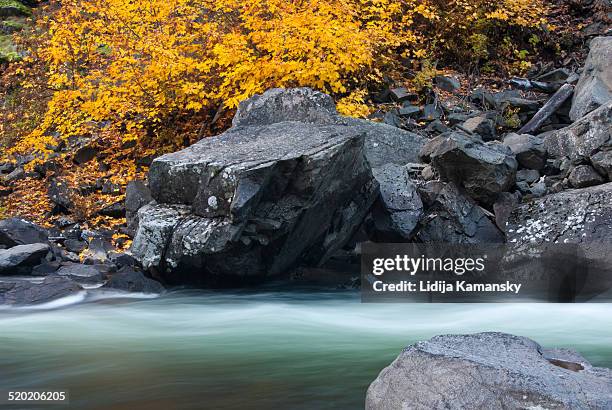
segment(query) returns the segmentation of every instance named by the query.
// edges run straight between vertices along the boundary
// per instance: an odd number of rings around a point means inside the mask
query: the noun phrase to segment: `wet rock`
[[[420,227],[417,234],[419,240],[426,243],[463,243],[467,244],[480,243],[502,243],[504,239],[502,234],[488,218],[482,209],[472,200],[461,192],[459,188],[451,183],[433,181],[428,183],[419,189],[425,208],[424,215],[421,219]]]
[[[103,288],[108,289],[122,290],[122,291],[143,293],[150,294],[156,294],[163,293],[165,289],[160,283],[154,280],[147,278],[143,273],[134,271],[133,269],[126,267],[113,274]]]
[[[61,266],[56,272],[55,275],[66,277],[81,284],[88,285],[95,284],[99,284],[105,281],[106,277],[105,274],[110,270],[110,267],[94,265],[86,265],[78,263],[72,263]]]
[[[328,97],[308,89],[288,90],[290,101],[298,101],[279,113],[277,101],[285,101],[281,91],[274,90],[269,93],[275,98],[268,98],[267,93],[243,104],[238,111],[236,125],[221,135],[205,139],[182,151],[157,158],[152,164],[149,174],[151,193],[157,204],[147,205],[139,210],[139,226],[132,248],[132,253],[146,269],[155,269],[181,282],[189,275],[195,280],[240,280],[249,277],[279,274],[295,264],[298,259],[308,264],[319,264],[344,245],[362,222],[378,194],[378,187],[366,158],[365,141],[369,132],[394,128],[340,117],[331,118],[331,105],[312,102],[331,101]],[[294,111],[300,113],[295,121],[288,121]],[[178,277],[172,272],[183,272],[185,277]],[[299,101],[304,101],[305,107],[301,109]],[[297,100],[292,99],[296,93],[300,96]],[[399,135],[395,129],[390,135]]]
[[[554,132],[548,135],[545,140],[545,146],[550,156],[557,158],[567,157],[574,162],[581,161],[590,161],[594,157],[601,174],[609,174],[612,170],[606,165],[610,162],[605,160],[612,147],[612,100],[581,119],[570,126]]]
[[[434,84],[439,88],[443,90],[448,92],[452,92],[456,91],[461,88],[461,83],[457,78],[443,75],[439,75],[434,78]]]
[[[45,303],[75,294],[82,290],[81,286],[70,279],[55,275],[51,275],[45,278],[43,282],[38,284],[27,281],[14,281],[0,282],[0,304],[21,306],[28,305],[33,305]]]
[[[126,189],[126,196],[125,203],[127,226],[128,230],[133,237],[138,227],[138,210],[145,205],[153,201],[150,191],[143,181],[134,180],[129,182]]]
[[[32,270],[30,275],[35,276],[46,276],[50,274],[54,273],[58,270],[62,263],[58,261],[46,261],[36,266]]]
[[[483,115],[484,116],[478,116],[467,119],[461,126],[462,129],[470,133],[474,133],[479,135],[486,141],[494,140],[496,137],[496,133],[495,122]]]
[[[465,188],[471,197],[486,204],[493,204],[499,193],[507,191],[514,184],[517,167],[516,159],[509,148],[496,142],[484,143],[481,140],[459,132],[454,132],[441,135],[428,142],[421,152],[421,156],[426,160],[429,159],[442,180],[453,182]]]
[[[410,239],[413,235],[423,213],[423,204],[417,190],[416,186],[410,178],[406,167],[393,164],[388,164],[382,167],[374,169],[373,173],[380,186],[380,196],[374,206],[372,213],[378,238],[397,239]]]
[[[601,184],[605,182],[603,178],[592,167],[588,165],[579,165],[572,170],[569,175],[569,181],[572,187],[577,188],[583,188]]]
[[[20,245],[12,247],[8,249],[0,249],[0,273],[5,274],[22,274],[31,272],[32,267],[41,263],[41,260],[46,256],[50,249],[49,244],[39,243],[34,244]]]
[[[547,158],[547,153],[544,142],[541,138],[535,136],[524,134],[517,134],[511,133],[504,137],[503,143],[508,146],[515,155],[520,166],[524,168],[536,170],[541,170],[545,167]]]
[[[78,149],[74,155],[73,161],[79,165],[84,164],[94,159],[99,151],[95,148],[90,146],[86,146]]]
[[[125,253],[112,251],[108,253],[108,260],[115,265],[119,267],[123,267],[125,266],[130,267],[134,267],[138,265],[138,263],[133,256]]]
[[[406,348],[392,364],[383,370],[368,389],[365,408],[369,410],[388,409],[414,409],[517,408],[562,408],[566,409],[607,408],[612,407],[612,370],[593,367],[576,352],[555,350],[547,351],[531,339],[500,333],[481,333],[469,335],[451,335],[437,336],[425,342],[419,342]],[[553,358],[560,355],[568,361]]]
[[[590,51],[579,81],[576,87],[570,113],[570,117],[573,121],[577,121],[592,111],[612,100],[612,67],[609,65],[612,60],[612,37],[597,37],[592,40],[590,44]]]
[[[0,244],[10,247],[20,245],[39,243],[45,243],[48,239],[48,231],[33,223],[19,218],[7,218],[9,219],[0,220]]]

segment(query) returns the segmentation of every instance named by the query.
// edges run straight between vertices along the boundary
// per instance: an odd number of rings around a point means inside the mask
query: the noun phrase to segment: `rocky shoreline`
[[[324,269],[357,260],[361,242],[480,243],[506,243],[524,247],[551,242],[576,243],[594,251],[586,256],[608,264],[607,253],[596,250],[612,240],[612,136],[612,74],[607,62],[612,54],[612,37],[593,38],[589,55],[580,75],[561,69],[537,74],[533,79],[512,79],[513,89],[495,93],[480,89],[471,93],[458,105],[440,102],[416,107],[408,90],[391,89],[387,97],[403,107],[386,112],[381,123],[339,116],[330,96],[308,89],[274,89],[241,103],[231,128],[219,136],[207,138],[184,150],[156,158],[151,165],[147,181],[132,181],[127,185],[126,200],[116,207],[128,220],[122,231],[135,237],[129,253],[117,252],[110,243],[114,232],[88,231],[68,219],[49,231],[17,218],[0,221],[0,273],[3,283],[0,299],[3,303],[26,304],[41,300],[38,296],[28,300],[23,289],[51,289],[47,300],[77,286],[105,286],[140,292],[161,292],[161,284],[215,287],[250,285],[301,269]],[[437,88],[457,94],[460,84],[452,77],[436,78]],[[50,197],[60,208],[67,198],[60,185],[50,187]],[[13,281],[14,276],[63,278],[34,284]],[[6,182],[22,171],[12,164],[2,164],[0,169]],[[522,129],[514,132],[503,115],[514,112]]]

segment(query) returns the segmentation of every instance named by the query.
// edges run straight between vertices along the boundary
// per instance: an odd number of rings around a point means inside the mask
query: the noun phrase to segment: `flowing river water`
[[[438,305],[416,304],[361,304],[358,293],[350,291],[198,292],[178,291],[153,299],[107,298],[37,310],[0,309],[0,389],[69,389],[71,409],[362,409],[367,387],[381,369],[390,363],[406,345],[438,334],[503,331],[530,337],[546,347],[568,347],[577,349],[595,365],[612,367],[612,306],[604,304],[563,305],[557,304],[452,304]]]

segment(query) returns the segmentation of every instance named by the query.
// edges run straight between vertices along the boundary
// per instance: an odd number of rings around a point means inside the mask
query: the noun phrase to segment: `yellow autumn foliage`
[[[368,88],[401,63],[402,58],[427,57],[454,41],[491,28],[533,27],[542,23],[542,6],[539,0],[503,0],[496,2],[476,0],[80,0],[65,0],[51,6],[52,14],[39,22],[41,35],[36,48],[25,61],[35,59],[45,64],[47,75],[46,88],[52,90],[46,113],[38,127],[22,139],[16,149],[41,151],[59,135],[63,137],[92,135],[101,128],[112,129],[126,140],[153,137],[172,120],[204,112],[216,112],[220,106],[234,108],[240,101],[271,87],[309,86],[329,93],[337,98],[339,110],[348,115],[365,116],[369,111],[365,104]]]

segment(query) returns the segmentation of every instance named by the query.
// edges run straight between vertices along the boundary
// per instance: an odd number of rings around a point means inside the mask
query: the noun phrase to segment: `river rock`
[[[110,269],[110,267],[103,265],[85,265],[77,263],[69,263],[59,268],[54,274],[65,277],[82,284],[97,284],[102,282],[106,279],[105,275]]]
[[[0,244],[9,247],[20,245],[48,242],[48,231],[41,227],[31,222],[18,218],[9,218],[0,221]]]
[[[121,291],[155,294],[164,293],[164,287],[157,281],[145,277],[143,273],[134,271],[134,270],[128,267],[124,267],[116,273],[112,275],[108,282],[102,287],[108,289],[123,290]]]
[[[451,183],[446,183],[438,181],[432,181],[427,183],[419,189],[425,208],[424,214],[421,220],[420,227],[416,235],[419,240],[426,243],[462,243],[466,244],[485,243],[501,243],[505,240],[502,234],[488,218],[484,211],[471,199],[462,193],[458,187]]]
[[[46,256],[50,249],[49,244],[38,243],[33,244],[15,246],[8,249],[0,249],[0,273],[5,274],[29,274],[33,266],[40,264],[42,259]]]
[[[410,178],[406,167],[393,164],[388,164],[380,168],[373,169],[373,173],[380,186],[380,196],[373,208],[373,219],[378,236],[382,236],[387,238],[404,240],[412,237],[423,213],[423,205],[415,184]]]
[[[144,268],[158,270],[180,283],[190,275],[194,280],[215,281],[245,279],[249,276],[259,277],[281,273],[300,260],[313,265],[324,261],[347,241],[362,222],[378,194],[378,185],[372,175],[364,147],[367,134],[371,128],[362,122],[345,119],[333,113],[327,97],[311,90],[273,90],[240,105],[233,127],[221,135],[205,139],[184,150],[159,157],[152,163],[149,174],[149,186],[156,203],[147,205],[138,211],[139,225],[131,251]],[[297,111],[297,121],[288,119]],[[185,275],[171,275],[179,271]],[[298,106],[303,102],[304,111]]]
[[[67,278],[55,275],[52,275],[45,278],[42,283],[34,283],[27,281],[0,281],[0,305],[14,305],[19,306],[40,304],[50,302],[57,299],[69,296],[82,291],[82,287],[75,282]]]
[[[527,338],[501,333],[480,333],[469,335],[442,335],[407,347],[390,366],[382,370],[378,377],[368,388],[365,408],[369,410],[406,409],[464,409],[468,408],[489,409],[603,409],[612,407],[612,370],[594,367],[576,352],[556,350],[547,351],[535,342]]]
[[[429,141],[420,154],[426,160],[430,160],[432,165],[438,172],[442,180],[453,182],[465,188],[471,197],[486,204],[494,203],[498,194],[507,191],[514,185],[516,172],[518,165],[514,156],[509,148],[497,142],[484,143],[479,139],[460,132],[454,132],[441,135]]]
[[[545,142],[546,148],[550,155],[557,158],[567,157],[574,161],[585,161],[592,162],[594,166],[600,170],[604,175],[612,173],[612,168],[610,165],[609,155],[612,150],[612,100],[584,117],[570,126],[554,132],[546,136]]]
[[[578,120],[587,114],[600,106],[609,102],[612,100],[612,67],[609,65],[612,60],[612,37],[597,37],[592,40],[590,44],[590,51],[579,81],[576,87],[570,113],[570,118],[574,121]]]

